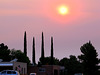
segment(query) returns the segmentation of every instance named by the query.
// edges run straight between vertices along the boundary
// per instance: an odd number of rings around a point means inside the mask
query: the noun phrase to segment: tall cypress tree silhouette
[[[24,53],[26,57],[27,55],[27,43],[26,36],[26,32],[25,30],[24,37]]]
[[[34,65],[36,65],[35,58],[35,38],[33,36],[33,48],[32,57],[32,61]]]
[[[51,60],[50,64],[53,65],[54,65],[53,54],[53,37],[51,37]]]
[[[43,31],[42,33],[42,39],[41,50],[41,56],[40,60],[43,66],[44,64],[44,40]]]

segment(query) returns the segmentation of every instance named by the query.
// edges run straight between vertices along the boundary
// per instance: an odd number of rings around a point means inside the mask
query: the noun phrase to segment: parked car
[[[36,73],[30,73],[30,75],[36,75]]]
[[[5,70],[1,71],[0,75],[20,75],[18,71],[10,70]]]
[[[75,73],[77,74],[73,74],[76,75],[84,75],[81,73]]]

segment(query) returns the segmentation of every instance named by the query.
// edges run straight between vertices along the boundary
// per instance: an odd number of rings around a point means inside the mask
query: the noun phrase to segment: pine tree
[[[99,59],[97,57],[98,55],[95,48],[94,47],[91,43],[90,41],[89,43],[87,43],[82,46],[81,47],[80,49],[83,54],[80,56],[78,57],[81,59],[84,69],[84,75],[100,75],[98,74],[99,72],[99,68],[98,63],[99,65]]]
[[[51,65],[55,64],[54,63],[53,56],[53,37],[51,37]]]
[[[41,56],[40,60],[42,64],[43,66],[44,64],[44,57],[45,59],[44,54],[44,40],[43,31],[42,34],[42,40],[41,51]]]
[[[32,61],[34,65],[36,64],[35,59],[35,38],[33,36],[33,48],[32,57]]]
[[[24,53],[26,57],[27,55],[27,41],[26,36],[26,32],[25,30],[24,37]]]

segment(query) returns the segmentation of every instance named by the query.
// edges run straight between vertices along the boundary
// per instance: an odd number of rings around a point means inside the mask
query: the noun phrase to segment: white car
[[[73,74],[76,75],[84,75],[81,73],[75,73],[77,74]]]
[[[20,75],[18,71],[10,70],[5,70],[1,71],[0,75]]]
[[[36,75],[36,73],[30,73],[30,75]]]

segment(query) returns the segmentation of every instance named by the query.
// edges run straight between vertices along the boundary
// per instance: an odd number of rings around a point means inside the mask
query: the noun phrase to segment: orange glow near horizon
[[[58,13],[62,15],[67,15],[69,12],[68,7],[64,5],[60,6],[58,8]]]

